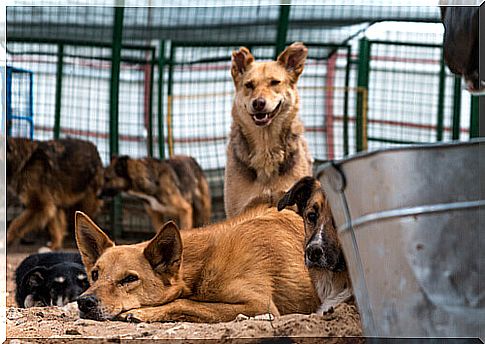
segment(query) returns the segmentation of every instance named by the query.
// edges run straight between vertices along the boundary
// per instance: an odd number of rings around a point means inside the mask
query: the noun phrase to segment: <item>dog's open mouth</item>
[[[272,120],[276,115],[281,107],[282,101],[280,101],[273,111],[269,113],[262,113],[264,112],[256,113],[252,114],[253,121],[254,121],[257,126],[265,126],[270,124]]]

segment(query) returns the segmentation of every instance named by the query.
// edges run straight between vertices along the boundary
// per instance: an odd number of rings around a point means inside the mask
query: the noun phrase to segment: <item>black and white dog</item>
[[[55,252],[33,254],[26,258],[19,266],[16,271],[16,301],[18,306],[24,308],[32,307],[55,306],[63,306],[73,301],[89,287],[87,276],[79,253]]]

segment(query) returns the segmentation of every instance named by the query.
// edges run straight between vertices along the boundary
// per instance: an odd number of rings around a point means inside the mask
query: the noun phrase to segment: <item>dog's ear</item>
[[[277,207],[279,211],[284,209],[288,206],[297,205],[299,214],[302,215],[305,208],[315,188],[320,186],[318,182],[315,178],[308,176],[309,177],[304,177],[294,184],[279,201]]]
[[[174,222],[170,221],[165,224],[158,232],[153,239],[152,239],[144,250],[144,255],[156,273],[167,273],[174,275],[179,271],[182,255],[182,242],[179,229]]]
[[[99,258],[106,249],[114,246],[114,243],[109,238],[88,216],[78,210],[75,215],[75,233],[77,245],[80,252],[83,263],[87,271],[89,272]]]
[[[232,61],[231,74],[233,78],[234,82],[237,82],[242,74],[244,74],[250,64],[254,61],[254,57],[246,47],[242,47],[237,51],[232,51]]]
[[[304,66],[308,53],[308,49],[300,42],[295,42],[289,46],[278,56],[277,60],[287,71],[291,78],[292,82],[296,82],[298,79],[304,68]]]
[[[47,268],[43,266],[38,266],[27,273],[23,279],[22,283],[23,285],[27,284],[28,287],[32,289],[37,288],[38,288],[44,285],[46,273],[47,273]]]

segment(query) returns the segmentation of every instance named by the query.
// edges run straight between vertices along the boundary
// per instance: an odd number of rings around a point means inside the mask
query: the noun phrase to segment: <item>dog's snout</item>
[[[306,254],[309,261],[313,263],[318,263],[322,257],[324,253],[322,247],[321,247],[318,245],[311,245],[306,248]]]
[[[266,102],[264,98],[260,97],[254,99],[252,103],[253,109],[256,111],[263,111],[266,105]]]
[[[98,300],[95,295],[91,295],[87,295],[81,296],[77,298],[77,302],[79,310],[85,313],[89,313],[96,309],[98,304]]]

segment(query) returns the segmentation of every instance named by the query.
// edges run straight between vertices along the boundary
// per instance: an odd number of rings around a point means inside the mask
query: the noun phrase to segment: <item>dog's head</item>
[[[247,48],[243,47],[233,52],[231,73],[235,84],[236,92],[235,103],[237,110],[234,115],[239,116],[238,120],[247,125],[255,125],[261,127],[269,126],[273,121],[287,121],[293,118],[287,118],[281,114],[295,116],[298,105],[298,96],[296,86],[299,77],[303,70],[308,51],[302,43],[296,42],[285,49],[278,57],[276,61],[262,62],[256,62],[253,56]]]
[[[81,317],[98,320],[114,319],[121,313],[136,308],[160,305],[173,301],[183,293],[185,287],[179,273],[182,256],[182,244],[179,230],[173,222],[169,222],[162,227],[152,240],[140,244],[116,246],[108,237],[91,219],[81,212],[76,212],[76,240],[91,286],[77,300]]]
[[[130,188],[131,184],[131,179],[129,175],[128,166],[130,158],[127,156],[116,156],[111,159],[110,165],[105,168],[104,173],[104,182],[103,187],[101,191],[101,197],[110,197],[114,196],[120,192],[126,191]]]
[[[37,150],[37,142],[29,139],[23,138],[15,138],[9,137],[6,141],[6,168],[7,180],[8,180],[18,174],[20,170],[26,166],[31,159],[35,158]]]
[[[84,267],[78,263],[70,262],[64,262],[49,267],[39,266],[34,268],[26,274],[22,281],[20,288],[27,290],[27,295],[23,301],[23,307],[52,306],[63,306],[76,300],[78,296],[84,292],[89,286],[86,273]]]
[[[305,262],[308,267],[312,267],[323,268],[335,272],[344,271],[346,268],[345,261],[333,220],[330,208],[327,201],[324,193],[318,180],[312,177],[304,177],[294,184],[290,190],[282,197],[278,203],[278,210],[282,210],[288,206],[296,205],[299,213],[302,217],[304,221],[305,233]]]

